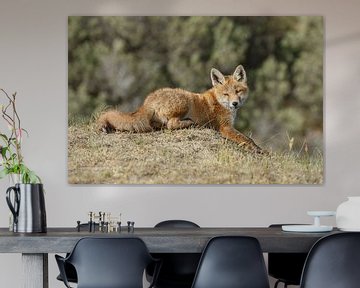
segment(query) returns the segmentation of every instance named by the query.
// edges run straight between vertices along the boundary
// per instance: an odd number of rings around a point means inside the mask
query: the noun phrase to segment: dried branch
[[[5,106],[2,106],[2,118],[6,121],[9,126],[10,132],[10,137],[8,137],[7,144],[8,147],[14,147],[16,155],[17,155],[16,159],[13,159],[14,162],[17,162],[17,164],[21,164],[23,160],[21,149],[21,137],[22,131],[20,118],[17,112],[16,105],[16,92],[10,96],[4,89],[0,89],[0,91],[4,93],[9,103]]]

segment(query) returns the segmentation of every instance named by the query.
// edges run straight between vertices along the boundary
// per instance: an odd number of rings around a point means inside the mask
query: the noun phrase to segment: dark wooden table
[[[241,235],[252,236],[258,239],[262,248],[263,252],[293,252],[297,253],[304,252],[308,252],[314,243],[321,237],[338,232],[334,231],[329,233],[302,233],[284,232],[279,228],[202,228],[198,229],[194,228],[180,229],[148,228],[135,228],[134,232],[129,232],[124,228],[120,233],[116,232],[108,233],[83,231],[77,232],[76,228],[49,228],[47,233],[22,234],[9,232],[8,229],[0,228],[0,253],[22,253],[24,283],[23,287],[30,288],[48,288],[48,253],[63,253],[70,252],[78,240],[83,237],[139,237],[145,242],[148,248],[151,253],[200,253],[209,239],[215,236],[226,235]]]

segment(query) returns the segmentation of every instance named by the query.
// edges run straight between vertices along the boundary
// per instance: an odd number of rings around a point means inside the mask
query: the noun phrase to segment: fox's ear
[[[246,82],[247,80],[246,73],[242,65],[238,65],[240,66],[237,66],[233,74],[233,78],[236,80],[240,82]]]
[[[225,78],[223,74],[218,70],[214,68],[212,68],[211,71],[211,78],[213,86],[217,85],[218,84],[224,84],[225,82]]]

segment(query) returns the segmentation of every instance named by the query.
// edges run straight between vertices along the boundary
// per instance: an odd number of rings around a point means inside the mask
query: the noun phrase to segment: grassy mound
[[[96,131],[94,124],[87,125],[71,125],[68,130],[68,179],[70,184],[323,184],[323,158],[321,154],[311,156],[306,154],[300,156],[295,153],[274,153],[269,156],[259,156],[243,151],[237,144],[222,138],[216,131],[209,129],[198,129],[194,128],[174,131],[166,130],[140,134],[132,133],[122,133],[106,134]]]

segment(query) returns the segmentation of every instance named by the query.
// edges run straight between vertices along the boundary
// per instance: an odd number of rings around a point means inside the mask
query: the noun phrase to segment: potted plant
[[[0,179],[9,175],[13,182],[13,186],[9,187],[6,192],[6,200],[11,212],[13,216],[13,222],[10,226],[10,230],[23,233],[32,232],[46,232],[46,221],[45,202],[43,188],[40,178],[31,170],[25,165],[21,150],[22,140],[24,135],[28,135],[27,131],[21,126],[21,121],[16,108],[16,93],[10,95],[4,90],[0,88],[0,92],[5,96],[6,104],[0,104],[1,115],[8,128],[7,133],[0,132]]]
[[[0,180],[8,175],[13,179],[14,183],[41,183],[41,179],[31,170],[25,165],[21,150],[22,141],[24,134],[28,135],[28,133],[25,129],[21,127],[21,121],[16,108],[16,92],[10,96],[7,92],[0,88],[0,91],[6,96],[7,102],[5,105],[0,105],[1,111],[1,115],[8,127],[8,133],[0,132],[0,168],[1,166],[0,175]]]

